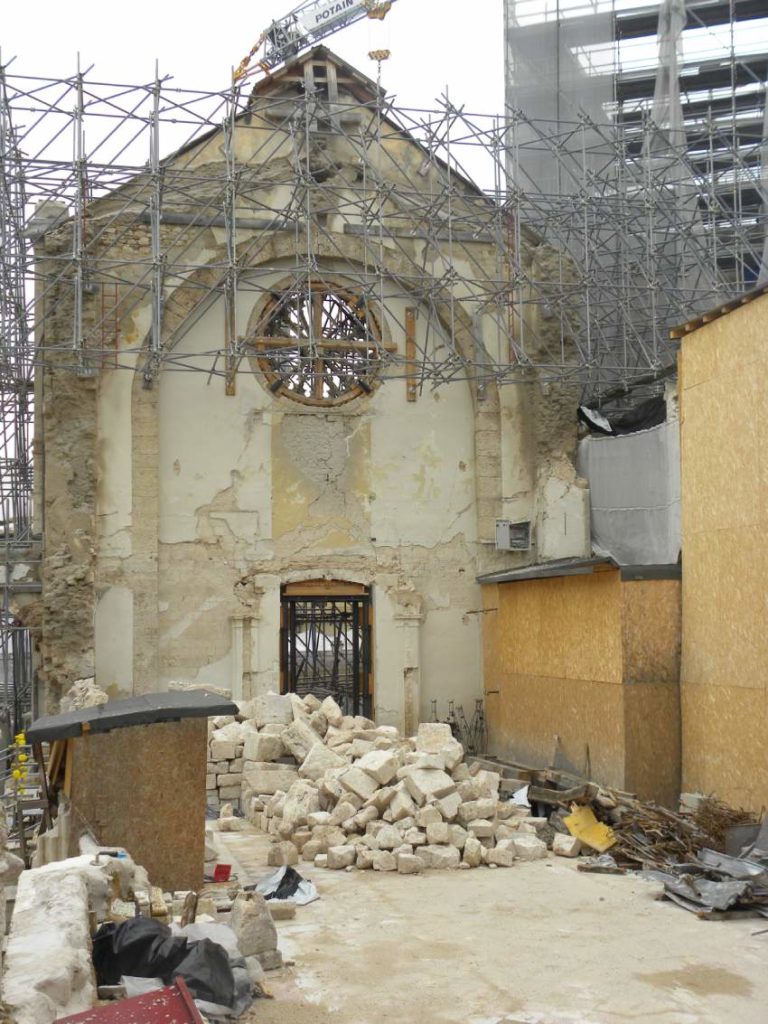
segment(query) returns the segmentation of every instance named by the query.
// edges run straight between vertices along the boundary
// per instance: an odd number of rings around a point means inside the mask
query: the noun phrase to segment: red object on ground
[[[218,864],[214,866],[213,882],[225,882],[230,879],[231,869],[231,864]]]
[[[203,1024],[203,1020],[183,979],[176,978],[174,985],[142,995],[120,1000],[110,1004],[97,1007],[59,1020],[56,1024]]]

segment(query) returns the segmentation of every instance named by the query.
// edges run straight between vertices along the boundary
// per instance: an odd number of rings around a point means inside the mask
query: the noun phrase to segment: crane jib
[[[345,15],[362,6],[361,0],[328,0],[328,2],[319,5],[306,13],[302,19],[303,23],[307,29],[311,31],[331,23],[341,16]]]

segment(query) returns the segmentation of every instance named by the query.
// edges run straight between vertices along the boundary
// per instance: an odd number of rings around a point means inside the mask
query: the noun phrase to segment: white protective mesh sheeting
[[[764,240],[761,265],[757,281],[758,286],[768,285],[768,83],[766,81],[764,102],[763,129],[763,138],[761,146],[761,169],[760,178],[761,182],[764,226]]]
[[[669,565],[678,561],[681,546],[679,423],[674,420],[641,432],[618,436],[588,436],[579,445],[577,464],[579,474],[589,480],[593,546],[608,553],[621,565]]]
[[[550,195],[571,195],[583,186],[585,171],[598,172],[610,157],[602,131],[585,131],[574,144],[571,159],[553,160],[546,141],[550,132],[555,138],[564,122],[605,125],[609,118],[609,107],[614,97],[613,66],[593,68],[588,55],[591,49],[602,44],[608,52],[612,49],[613,23],[613,4],[609,1],[555,0],[533,3],[529,0],[505,0],[505,99],[508,118],[518,111],[539,124],[536,128],[524,122],[518,125],[507,155],[507,172],[511,186]]]

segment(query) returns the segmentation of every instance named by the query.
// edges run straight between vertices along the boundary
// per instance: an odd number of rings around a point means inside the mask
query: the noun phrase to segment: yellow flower
[[[12,772],[12,776],[13,778],[18,780],[22,777],[21,772],[20,770],[16,768]]]
[[[18,760],[20,763],[24,763],[28,760],[28,756],[24,753],[20,753],[18,756]]]

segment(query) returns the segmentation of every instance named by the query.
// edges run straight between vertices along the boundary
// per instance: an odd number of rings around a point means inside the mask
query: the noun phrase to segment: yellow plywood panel
[[[684,541],[682,681],[703,685],[757,688],[765,688],[768,663],[768,622],[766,614],[766,573],[768,561],[764,529],[753,528],[740,530],[688,535]]]
[[[584,806],[573,808],[572,813],[564,818],[563,821],[570,833],[592,849],[601,853],[606,851],[616,844],[617,837],[611,828],[597,820],[591,808]]]
[[[755,525],[764,519],[765,511],[757,484],[764,453],[761,443],[761,418],[759,414],[763,388],[761,376],[755,372],[755,365],[736,363],[728,366],[728,372],[694,388],[686,388],[683,396],[684,416],[681,436],[683,536],[692,532]]]
[[[717,338],[713,336],[703,336],[703,332],[697,332],[695,336],[691,335],[683,339],[680,356],[681,378],[686,389],[695,387],[717,376],[719,367],[719,347]]]
[[[622,613],[622,630],[624,659],[623,676],[625,683],[658,682],[678,682],[680,667],[681,585],[680,580],[639,580],[621,583]]]
[[[768,617],[766,604],[768,557],[765,540],[768,523],[768,397],[766,393],[768,297],[764,296],[700,328],[682,341],[681,437],[684,575],[683,580],[682,713],[683,789],[713,793],[730,802],[758,809],[768,801]]]
[[[739,687],[684,685],[681,692],[683,755],[683,790],[713,794],[733,805],[759,811],[768,805],[768,705],[765,690]]]
[[[590,682],[540,676],[496,673],[491,670],[494,686],[487,685],[486,710],[489,732],[489,749],[495,755],[544,766],[556,761],[558,766],[580,773],[588,773],[606,784],[624,788],[624,747],[623,688],[612,683]]]
[[[678,804],[681,774],[681,732],[679,683],[675,681],[633,683],[624,687],[625,741],[625,788],[645,800],[651,800],[674,809]]]
[[[695,386],[706,380],[725,374],[735,365],[745,365],[763,360],[765,353],[765,326],[768,321],[768,296],[764,296],[735,309],[724,316],[711,321],[682,339],[682,353],[686,388]]]
[[[551,763],[625,789],[629,773],[647,797],[674,804],[679,766],[678,676],[680,587],[678,581],[645,581],[621,584],[617,572],[583,577],[569,577],[484,587],[484,655],[486,702],[491,753],[539,766]]]
[[[742,366],[762,360],[765,354],[765,327],[768,322],[768,296],[763,296],[709,323],[689,337],[694,344],[702,338],[706,344],[714,344],[718,350],[718,373],[725,375],[736,365]]]
[[[756,484],[758,491],[759,522],[764,528],[768,527],[768,459],[766,455],[768,451],[768,390],[765,386],[765,382],[768,376],[768,343],[766,347],[766,356],[763,362],[756,371],[762,384],[759,389],[753,414],[757,424],[759,453]],[[768,324],[766,330],[766,341],[768,342]]]
[[[622,676],[621,617],[619,579],[617,571],[590,575],[526,581],[498,585],[498,637],[500,666],[505,672],[571,679],[620,683]]]

